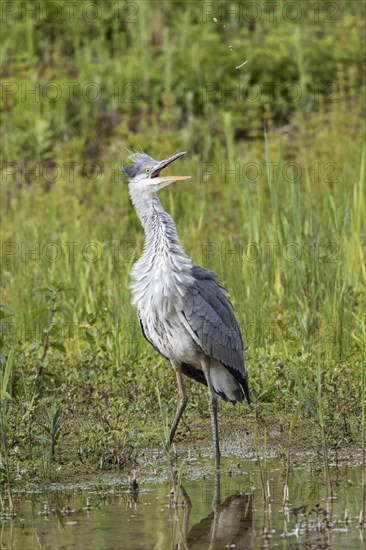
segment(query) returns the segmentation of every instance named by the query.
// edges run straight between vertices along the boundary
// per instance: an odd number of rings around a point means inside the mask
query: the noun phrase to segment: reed
[[[8,503],[9,515],[12,517],[15,513],[12,494],[9,454],[8,435],[8,423],[10,415],[10,408],[12,399],[11,390],[11,379],[14,362],[14,351],[10,351],[7,358],[3,373],[0,369],[0,418],[1,444],[0,463],[1,481],[6,484],[6,488]]]
[[[361,396],[361,437],[362,461],[362,468],[361,507],[359,519],[360,526],[364,526],[366,518],[365,514],[366,498],[366,387],[365,364],[365,351],[364,347],[360,364],[360,374]],[[362,324],[363,340],[365,343],[366,332],[364,323]]]

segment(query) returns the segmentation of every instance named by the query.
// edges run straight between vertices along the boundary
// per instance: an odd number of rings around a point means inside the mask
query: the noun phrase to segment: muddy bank
[[[54,480],[19,480],[13,487],[14,492],[41,492],[45,490],[67,490],[71,489],[88,490],[100,486],[111,486],[120,485],[128,487],[131,478],[135,477],[140,484],[156,484],[168,482],[171,478],[173,471],[180,471],[183,479],[188,480],[205,479],[214,474],[215,469],[212,446],[210,441],[198,444],[192,443],[188,445],[182,442],[174,445],[169,457],[164,451],[162,445],[155,448],[151,446],[139,449],[133,461],[121,472],[110,470],[97,473],[75,468],[74,472],[69,467],[63,471],[62,466],[57,467],[54,476]],[[324,463],[320,448],[302,449],[293,447],[288,455],[288,450],[278,446],[261,445],[255,448],[240,434],[235,434],[231,437],[223,439],[221,443],[222,458],[221,463],[221,473],[228,475],[241,475],[246,469],[245,465],[250,463],[255,464],[269,460],[277,460],[282,470],[302,468],[322,470]],[[340,450],[329,450],[329,467],[334,468],[346,465],[352,467],[362,465],[362,448],[354,446],[349,446]]]

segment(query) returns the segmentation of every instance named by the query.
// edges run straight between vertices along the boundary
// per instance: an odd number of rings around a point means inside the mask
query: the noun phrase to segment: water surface
[[[283,462],[277,459],[264,460],[223,459],[220,477],[215,477],[212,462],[205,458],[183,464],[178,474],[183,486],[173,494],[170,482],[156,484],[140,481],[138,493],[131,492],[125,484],[107,483],[86,488],[72,487],[16,495],[15,499],[18,515],[14,521],[2,520],[0,549],[120,550],[217,549],[233,548],[251,550],[270,548],[356,550],[364,548],[364,533],[358,524],[362,496],[361,487],[361,466],[349,462],[331,468],[333,496],[328,501],[323,468],[308,458],[299,459],[294,463],[289,477],[288,504],[284,507],[285,468]],[[267,506],[263,494],[267,494]]]

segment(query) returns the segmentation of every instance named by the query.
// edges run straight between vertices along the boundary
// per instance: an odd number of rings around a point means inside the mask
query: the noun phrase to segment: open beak
[[[162,161],[155,165],[151,174],[150,179],[154,181],[150,182],[158,185],[163,184],[162,186],[166,185],[173,182],[188,179],[191,177],[189,176],[170,176],[160,177],[160,172],[170,164],[182,156],[186,154],[186,152],[181,152],[168,158]]]

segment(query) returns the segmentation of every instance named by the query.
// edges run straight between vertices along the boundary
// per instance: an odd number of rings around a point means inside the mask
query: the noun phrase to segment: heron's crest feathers
[[[127,167],[121,169],[123,176],[124,180],[128,182],[133,179],[136,175],[142,171],[147,167],[154,166],[159,161],[157,161],[145,153],[143,152],[139,152],[128,149],[129,157],[130,162],[131,160],[131,165]]]

